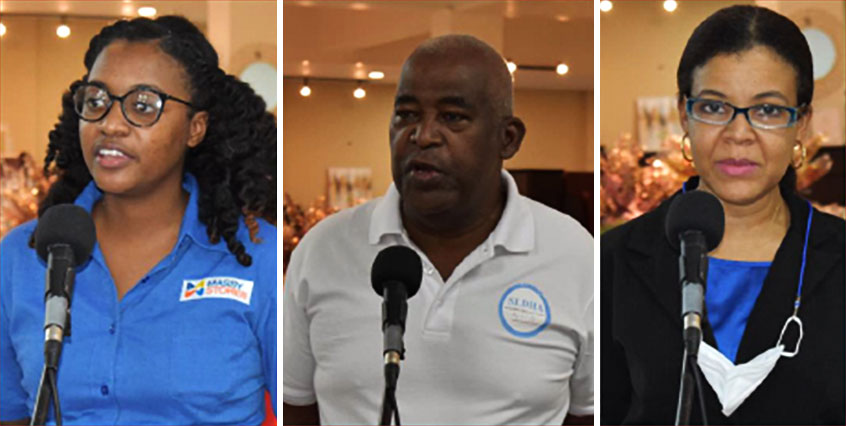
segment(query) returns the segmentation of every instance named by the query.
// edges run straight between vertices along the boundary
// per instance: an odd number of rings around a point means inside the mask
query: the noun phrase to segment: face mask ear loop
[[[786,320],[781,332],[778,342],[776,346],[782,345],[782,339],[786,330],[791,322],[795,322],[797,324],[799,332],[799,336],[797,340],[795,348],[792,352],[782,351],[781,356],[791,358],[798,354],[803,336],[803,324],[800,318],[794,314]]]
[[[800,275],[796,298],[794,304],[794,308],[793,315],[787,319],[781,331],[777,346],[781,345],[784,334],[791,322],[795,322],[799,328],[799,336],[794,351],[790,352],[783,351],[781,355],[790,358],[798,354],[803,334],[803,324],[798,316],[798,312],[801,302],[801,293],[806,265],[808,243],[810,230],[812,222],[813,210],[811,203],[807,201],[809,208],[809,213],[807,222],[802,255],[802,261],[800,269]]]

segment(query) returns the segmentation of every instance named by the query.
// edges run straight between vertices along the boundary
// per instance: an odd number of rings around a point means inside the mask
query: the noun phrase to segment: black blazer
[[[678,255],[665,238],[664,223],[671,198],[652,211],[604,234],[601,238],[601,420],[601,424],[673,424],[678,398],[683,350]],[[715,393],[702,376],[708,424],[846,424],[846,280],[844,262],[846,247],[846,221],[814,209],[799,316],[804,325],[804,334],[799,353],[793,358],[781,357],[768,377],[729,418],[725,417]],[[751,313],[737,353],[737,363],[747,362],[760,353],[775,346],[785,320],[792,314],[801,263],[804,236],[809,209],[806,201],[793,194],[783,193],[791,213],[791,222]],[[785,337],[786,351],[794,348],[798,333],[793,325]],[[711,327],[706,320],[703,326],[704,341],[717,348]],[[702,424],[698,399],[694,399],[691,423]]]

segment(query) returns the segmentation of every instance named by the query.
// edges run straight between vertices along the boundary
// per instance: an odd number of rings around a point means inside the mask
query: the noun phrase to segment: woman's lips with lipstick
[[[753,161],[745,159],[727,159],[718,161],[716,163],[717,168],[723,173],[730,176],[742,176],[754,173],[759,168],[759,164]]]

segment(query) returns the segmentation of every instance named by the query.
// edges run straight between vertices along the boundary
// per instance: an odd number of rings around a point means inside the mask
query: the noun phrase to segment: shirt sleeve
[[[301,406],[316,403],[316,396],[313,381],[316,364],[311,349],[309,333],[309,322],[304,307],[307,300],[307,283],[300,278],[300,260],[302,252],[294,251],[284,284],[283,307],[283,367],[284,371],[283,386],[283,401],[288,404]]]
[[[581,338],[579,351],[574,368],[574,373],[570,381],[570,405],[568,413],[578,416],[594,415],[594,378],[593,374],[594,366],[594,339],[593,298],[591,297],[583,315],[583,322],[585,329],[583,334],[580,333]]]
[[[17,360],[10,334],[10,325],[8,305],[10,301],[9,293],[11,282],[10,276],[9,247],[7,240],[0,250],[3,254],[0,258],[0,420],[5,421],[27,418],[29,414],[26,404],[27,394],[21,385],[22,379],[22,372]]]

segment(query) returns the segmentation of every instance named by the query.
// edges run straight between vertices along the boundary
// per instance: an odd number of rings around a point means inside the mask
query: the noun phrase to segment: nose
[[[124,136],[129,133],[131,124],[126,120],[121,109],[120,101],[116,101],[111,104],[105,116],[99,121],[100,132],[107,136]]]
[[[412,136],[412,140],[421,148],[425,148],[434,145],[439,145],[443,143],[443,135],[441,134],[440,125],[434,116],[423,119],[416,127]]]
[[[756,133],[749,120],[748,115],[748,110],[745,114],[738,112],[732,121],[726,125],[723,134],[730,140],[736,143],[744,143],[753,141],[756,137]]]

